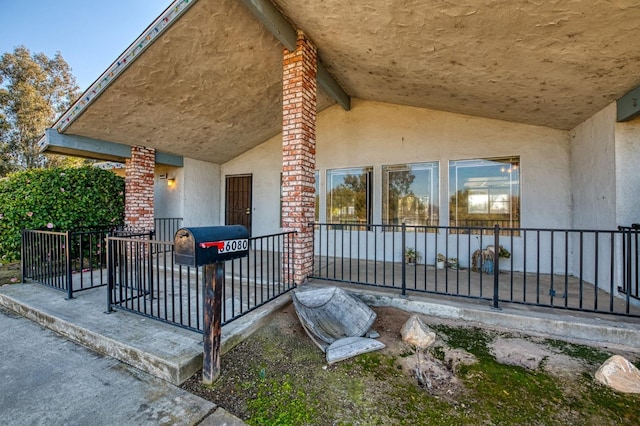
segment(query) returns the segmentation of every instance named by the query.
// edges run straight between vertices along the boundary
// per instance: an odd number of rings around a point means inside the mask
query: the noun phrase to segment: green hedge
[[[13,261],[20,258],[21,229],[50,229],[56,231],[65,231],[85,227],[116,226],[122,224],[124,211],[124,179],[110,172],[89,166],[78,168],[33,169],[13,174],[0,181],[0,261]]]

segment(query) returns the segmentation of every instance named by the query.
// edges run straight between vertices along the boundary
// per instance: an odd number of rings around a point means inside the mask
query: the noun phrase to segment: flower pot
[[[437,261],[436,264],[436,268],[439,269],[444,269],[445,265],[445,262],[443,261]]]

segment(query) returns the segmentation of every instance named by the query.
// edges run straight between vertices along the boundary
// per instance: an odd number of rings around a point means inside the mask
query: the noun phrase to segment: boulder
[[[412,315],[403,326],[401,330],[402,340],[421,349],[425,349],[431,346],[436,341],[436,334],[416,315]]]
[[[640,371],[629,361],[623,357],[615,354],[602,364],[595,374],[596,379],[600,382],[620,392],[627,393],[640,393]]]

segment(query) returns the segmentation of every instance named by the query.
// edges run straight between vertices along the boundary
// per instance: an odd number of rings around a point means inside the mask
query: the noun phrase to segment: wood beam
[[[131,157],[131,147],[128,145],[74,135],[61,134],[56,130],[51,128],[46,130],[44,135],[39,142],[41,152],[49,152],[80,157],[112,161],[124,162],[124,160]],[[179,167],[183,167],[184,164],[183,157],[156,151],[155,160],[157,164],[161,164]]]
[[[244,4],[249,8],[264,26],[290,51],[296,50],[297,32],[282,13],[268,0],[243,0]],[[318,84],[339,104],[346,110],[350,110],[350,98],[344,90],[335,79],[328,71],[319,57],[317,62],[318,66],[317,75]]]
[[[638,88],[633,89],[617,100],[617,121],[619,122],[628,121],[634,118],[640,114],[640,87],[636,87]]]

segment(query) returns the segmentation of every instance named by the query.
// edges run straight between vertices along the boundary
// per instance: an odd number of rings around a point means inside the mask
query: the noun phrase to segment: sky
[[[8,52],[12,53],[17,46],[23,45],[33,53],[43,53],[51,59],[58,51],[69,65],[81,91],[86,90],[151,23],[171,4],[171,0],[0,0],[0,55]]]

